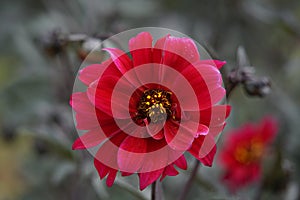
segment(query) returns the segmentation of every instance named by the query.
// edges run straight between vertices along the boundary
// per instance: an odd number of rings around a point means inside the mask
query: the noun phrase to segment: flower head
[[[225,96],[225,91],[222,85],[222,79],[218,69],[223,66],[225,62],[214,60],[201,60],[196,45],[191,39],[173,37],[168,35],[160,39],[152,46],[153,39],[150,33],[144,31],[129,40],[129,50],[128,54],[119,49],[109,48],[103,49],[110,54],[109,59],[101,63],[88,66],[80,71],[79,78],[87,87],[86,91],[72,94],[71,105],[76,112],[77,130],[88,130],[74,142],[73,149],[83,149],[97,147],[94,163],[101,179],[107,176],[106,182],[108,186],[112,185],[119,170],[124,177],[138,172],[141,190],[159,178],[162,180],[165,176],[175,176],[179,172],[174,168],[186,169],[187,165],[184,155],[186,150],[205,165],[211,166],[216,150],[214,138],[224,129],[225,120],[228,116],[230,107],[226,105],[215,105]]]
[[[228,140],[224,143],[225,145],[220,155],[221,164],[222,164],[225,170],[225,174],[223,178],[225,182],[228,186],[231,191],[234,191],[239,188],[259,179],[261,175],[261,163],[263,158],[266,153],[267,148],[273,140],[276,135],[277,131],[277,124],[275,120],[269,117],[267,117],[258,124],[246,124],[240,128],[233,131],[229,136]]]

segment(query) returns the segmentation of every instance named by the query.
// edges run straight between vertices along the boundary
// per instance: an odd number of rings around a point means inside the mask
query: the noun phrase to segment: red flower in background
[[[186,159],[183,154],[187,151],[206,166],[211,166],[216,150],[214,138],[223,130],[230,108],[226,105],[216,105],[225,95],[221,75],[218,69],[223,66],[225,62],[214,60],[201,60],[196,46],[192,40],[187,38],[176,38],[169,35],[159,39],[152,48],[152,36],[144,31],[129,41],[130,56],[119,49],[111,48],[104,49],[110,54],[110,58],[102,63],[89,66],[80,71],[79,79],[88,87],[86,91],[72,94],[71,105],[76,112],[77,129],[88,131],[73,143],[73,149],[84,149],[99,146],[95,155],[94,164],[101,179],[107,176],[107,186],[112,185],[119,170],[124,177],[138,172],[141,190],[158,179],[162,180],[166,176],[174,176],[178,174],[175,166],[182,169],[187,169]]]
[[[250,183],[256,181],[260,178],[261,174],[261,163],[263,158],[266,153],[266,150],[275,137],[277,132],[277,123],[273,118],[267,117],[258,124],[246,124],[238,129],[233,131],[230,134],[227,140],[224,144],[224,147],[220,153],[220,160],[225,172],[223,179],[229,188],[233,192],[237,189]]]

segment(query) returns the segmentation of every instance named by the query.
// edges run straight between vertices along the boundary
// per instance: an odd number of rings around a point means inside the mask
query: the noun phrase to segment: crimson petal
[[[97,129],[94,129],[89,131],[80,137],[76,139],[76,140],[73,144],[72,149],[74,150],[81,149],[85,149],[90,148],[96,146],[102,142],[104,140],[108,138],[103,134],[102,135],[101,130]]]
[[[142,165],[145,154],[147,151],[147,143],[146,139],[133,137],[132,136],[128,136],[122,143],[120,146],[118,153],[118,165],[120,170],[126,172],[130,172],[130,173],[138,171]]]
[[[199,155],[199,151],[200,151],[205,138],[204,136],[201,136],[194,140],[193,144],[189,150],[190,153],[197,159],[205,165],[208,166],[212,166],[213,161],[216,151],[216,145],[213,146],[210,150],[204,157],[200,157]]]
[[[187,168],[187,162],[184,155],[183,155],[177,159],[174,163],[176,166],[184,170],[188,169]]]
[[[137,174],[139,175],[140,185],[140,190],[144,190],[147,186],[151,184],[155,181],[160,177],[164,170],[164,168],[150,172],[142,173]]]
[[[129,44],[129,49],[132,56],[133,64],[135,66],[137,66],[148,63],[152,63],[152,39],[153,41],[151,34],[147,32],[142,32],[135,37],[130,39]]]
[[[165,126],[164,129],[165,137],[166,141],[171,148],[175,150],[187,150],[191,145],[193,141],[197,134],[197,131],[194,132],[189,129],[181,124],[176,124],[176,122],[171,121],[167,121]],[[183,128],[179,129],[179,127],[180,126]]]
[[[79,78],[85,85],[89,85],[90,84],[101,77],[101,75],[106,68],[108,62],[112,62],[109,60],[108,61],[104,61],[104,62],[100,64],[96,64],[90,65],[84,68],[79,71]]]
[[[174,168],[173,164],[166,166],[164,170],[160,179],[161,182],[166,176],[175,176],[179,174],[179,172]]]
[[[94,165],[98,172],[100,179],[103,179],[107,174],[108,176],[106,182],[107,186],[110,187],[112,186],[116,177],[117,171],[117,170],[111,168],[105,165],[96,159],[94,159]]]
[[[200,63],[203,64],[208,64],[213,66],[217,68],[217,69],[221,69],[226,63],[226,61],[214,60],[200,60]]]

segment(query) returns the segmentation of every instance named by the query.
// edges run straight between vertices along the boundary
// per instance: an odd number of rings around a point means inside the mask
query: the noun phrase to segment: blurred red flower
[[[277,132],[277,121],[270,117],[266,117],[258,124],[251,124],[249,123],[244,125],[238,129],[232,131],[229,135],[227,139],[224,143],[224,147],[220,153],[220,162],[223,167],[225,171],[224,175],[223,180],[231,191],[234,192],[239,188],[244,186],[252,182],[259,180],[260,176],[261,176],[262,160],[266,152],[267,147],[268,147],[275,137]]]
[[[222,78],[219,70],[226,62],[214,60],[201,60],[196,46],[191,39],[173,37],[168,35],[159,39],[152,48],[153,39],[149,33],[144,32],[129,40],[129,55],[119,49],[109,48],[103,49],[110,54],[110,58],[102,63],[88,66],[80,71],[79,79],[88,87],[86,92],[73,93],[70,104],[76,112],[77,129],[88,131],[74,142],[73,149],[83,149],[95,147],[100,144],[95,155],[94,163],[101,179],[107,176],[107,186],[113,185],[118,170],[124,177],[138,172],[140,183],[141,191],[160,177],[160,181],[166,176],[176,176],[178,172],[174,166],[184,169],[188,167],[183,153],[188,151],[205,165],[211,166],[216,150],[214,138],[222,131],[225,125],[225,120],[228,116],[231,107],[224,105],[215,105],[225,96],[225,90],[222,86]]]

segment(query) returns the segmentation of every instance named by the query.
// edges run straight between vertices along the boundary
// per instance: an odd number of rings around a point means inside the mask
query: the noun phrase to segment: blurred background
[[[243,45],[249,60],[249,65],[254,66],[257,76],[266,76],[271,80],[272,92],[264,98],[249,96],[243,87],[238,87],[233,91],[229,102],[232,106],[232,113],[218,146],[222,148],[222,143],[227,131],[248,121],[255,122],[268,113],[276,116],[280,124],[280,131],[274,144],[272,156],[266,158],[263,183],[262,199],[300,199],[300,133],[299,129],[300,111],[300,0],[224,0],[218,1],[196,0],[110,0],[55,0],[51,1],[41,0],[29,0],[17,1],[1,0],[0,5],[0,169],[0,200],[36,200],[69,199],[73,200],[90,199],[149,199],[150,191],[137,192],[137,177],[118,178],[113,188],[106,188],[104,181],[100,181],[93,166],[93,158],[85,151],[71,151],[72,144],[77,135],[73,122],[72,111],[69,105],[69,98],[72,92],[73,82],[82,60],[95,44],[111,35],[129,29],[140,27],[155,26],[173,29],[188,35],[200,43],[211,53],[212,57],[228,61],[222,72],[225,80],[228,73],[239,65],[237,58],[237,48]],[[235,194],[230,194],[220,181],[222,172],[217,161],[212,168],[203,167],[198,173],[187,199],[254,199],[259,184],[253,184],[240,190]],[[163,185],[165,199],[173,199],[178,196],[180,189],[187,179],[192,167],[192,158],[188,170],[180,173],[178,177],[169,177],[164,180]]]

